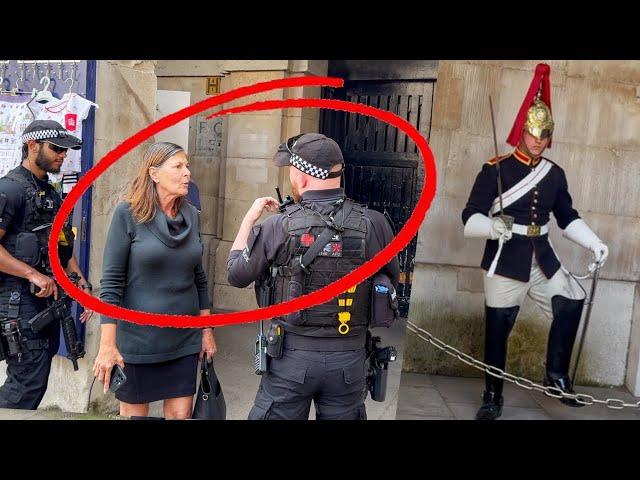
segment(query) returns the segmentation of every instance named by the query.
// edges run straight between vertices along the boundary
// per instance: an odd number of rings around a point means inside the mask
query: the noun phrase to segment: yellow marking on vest
[[[345,299],[338,299],[338,303],[340,307],[345,307]]]
[[[349,332],[350,328],[347,324],[347,322],[349,322],[351,318],[351,313],[349,312],[343,311],[345,312],[338,312],[338,319],[340,323],[338,327],[338,332],[343,335],[347,334]]]
[[[354,286],[347,290],[348,293],[355,293],[356,291],[357,285]]]
[[[353,303],[353,299],[347,299],[346,302],[347,307],[353,306],[352,305]]]

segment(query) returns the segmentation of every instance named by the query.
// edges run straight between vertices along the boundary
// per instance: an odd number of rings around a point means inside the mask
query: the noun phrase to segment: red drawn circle
[[[164,327],[199,328],[244,323],[281,316],[326,302],[374,274],[406,246],[417,233],[435,196],[436,184],[436,173],[435,160],[427,142],[409,122],[390,112],[365,105],[336,100],[322,99],[294,99],[267,101],[226,109],[209,116],[208,118],[242,112],[289,108],[325,108],[350,112],[373,117],[400,129],[415,142],[423,158],[425,170],[425,178],[421,195],[410,217],[395,238],[372,259],[332,284],[314,292],[280,304],[241,312],[213,314],[206,316],[172,315],[142,312],[105,303],[76,287],[66,276],[57,253],[57,240],[66,219],[79,199],[95,180],[110,166],[131,150],[155,134],[191,116],[221,104],[258,93],[278,89],[302,86],[323,86],[342,87],[343,79],[327,77],[292,77],[239,88],[199,102],[156,121],[129,138],[109,153],[81,178],[65,199],[53,223],[49,244],[52,269],[56,280],[69,295],[85,307],[103,315],[136,323]]]

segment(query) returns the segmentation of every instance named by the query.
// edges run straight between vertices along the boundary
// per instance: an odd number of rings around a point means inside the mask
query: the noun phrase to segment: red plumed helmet
[[[551,114],[550,87],[550,66],[541,62],[536,67],[534,76],[519,111],[507,140],[508,143],[515,147],[520,143],[522,137],[523,129],[527,128],[531,134],[539,138],[546,136],[550,136],[553,131],[553,122]],[[551,148],[551,140],[547,146]]]

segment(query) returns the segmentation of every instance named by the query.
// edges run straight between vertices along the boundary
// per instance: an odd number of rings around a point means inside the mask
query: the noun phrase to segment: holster
[[[370,331],[367,331],[366,348],[366,354],[369,361],[367,380],[367,387],[371,395],[371,400],[379,402],[384,402],[386,397],[387,384],[389,361],[395,361],[396,352],[394,347],[390,346],[379,348],[377,346],[381,338],[372,336]]]
[[[280,325],[275,322],[272,322],[269,328],[267,335],[267,355],[272,358],[277,359],[282,358],[283,352],[284,329]]]
[[[52,322],[56,319],[53,310],[49,308],[47,308],[40,312],[28,321],[30,327],[34,333],[37,333],[43,329]]]
[[[369,388],[371,395],[371,400],[379,402],[384,402],[386,397],[388,370],[388,364],[380,365],[372,363],[371,367],[372,369],[372,374],[370,380]]]

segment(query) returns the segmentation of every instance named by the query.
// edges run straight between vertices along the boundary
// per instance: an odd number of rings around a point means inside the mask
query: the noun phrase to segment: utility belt
[[[24,337],[22,332],[29,328],[28,322],[18,320],[2,319],[0,322],[0,361],[17,356],[20,363],[23,353],[35,350],[45,350],[49,348],[49,339],[28,339]]]
[[[85,355],[82,342],[78,340],[74,321],[71,313],[69,297],[63,294],[61,298],[52,302],[45,308],[28,320],[18,318],[20,305],[21,291],[12,291],[8,304],[7,317],[0,320],[0,361],[12,357],[17,356],[20,363],[22,354],[28,351],[45,349],[49,349],[49,340],[29,338],[33,334],[37,334],[55,321],[61,322],[63,336],[68,353],[67,357],[73,362],[74,370],[78,369],[77,360]],[[71,275],[73,281],[76,277]],[[27,331],[29,335],[24,335]]]
[[[35,338],[29,338],[24,334],[28,331],[37,333],[33,328],[30,321],[19,319],[11,319],[5,318],[0,320],[0,361],[17,356],[19,363],[23,354],[29,351],[38,350],[47,350],[50,344],[49,339]]]
[[[397,356],[396,350],[393,346],[379,347],[380,337],[374,337],[367,329],[365,346],[366,350],[366,356],[369,361],[366,381],[367,387],[373,401],[384,402],[386,397],[388,371],[389,363],[395,361]],[[299,339],[304,342],[308,342],[310,337],[305,337],[293,334],[286,334],[284,328],[277,321],[271,322],[266,337],[266,356],[276,359],[282,358],[285,344],[288,348],[295,339]],[[320,337],[316,340],[328,340],[324,337]]]
[[[9,357],[17,356],[19,361],[21,361],[22,354],[28,351],[47,349],[49,348],[49,340],[29,338],[32,334],[36,334],[57,318],[47,313],[51,310],[46,309],[28,320],[19,318],[21,297],[22,293],[18,289],[11,292],[7,307],[7,313],[5,318],[0,319],[0,361],[7,359]],[[23,333],[30,332],[28,336]]]

